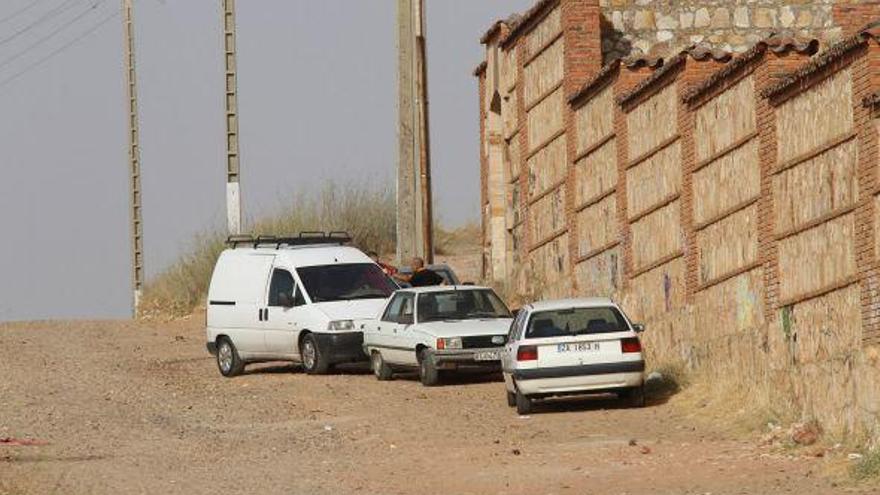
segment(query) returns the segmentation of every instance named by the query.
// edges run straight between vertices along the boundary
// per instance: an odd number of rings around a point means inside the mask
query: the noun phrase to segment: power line
[[[59,14],[64,12],[74,5],[79,0],[65,0],[64,2],[39,17],[31,23],[10,35],[4,38],[0,39],[0,45],[5,44],[15,39],[43,22],[56,16]]]
[[[30,65],[26,67],[22,70],[0,81],[0,88],[4,87],[10,83],[17,79],[63,52],[96,31],[101,27],[114,18],[120,15],[121,9],[104,18],[97,24],[77,37]]]
[[[99,0],[81,13],[67,22],[58,27],[50,33],[24,48],[23,50],[12,56],[0,62],[0,68],[6,67],[11,63],[27,53],[31,50],[47,41],[63,31],[81,19],[95,11],[99,5],[105,2],[107,0]]]
[[[26,5],[18,10],[6,16],[7,17],[0,18],[0,24],[4,23],[12,19],[36,6],[46,0],[35,0],[30,3]]]

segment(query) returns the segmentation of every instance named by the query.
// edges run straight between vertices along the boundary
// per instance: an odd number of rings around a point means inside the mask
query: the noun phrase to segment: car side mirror
[[[639,324],[633,324],[632,327],[633,327],[633,331],[637,333],[642,333],[646,330],[644,324],[637,323]]]
[[[294,305],[294,299],[290,294],[286,293],[280,293],[278,296],[278,301],[280,306],[286,308],[292,308]]]
[[[398,318],[398,323],[404,325],[411,325],[415,322],[414,321],[413,315],[409,314],[411,315],[400,315]]]

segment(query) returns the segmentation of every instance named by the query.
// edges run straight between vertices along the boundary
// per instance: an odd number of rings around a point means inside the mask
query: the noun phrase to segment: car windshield
[[[299,268],[297,272],[305,290],[309,295],[312,302],[322,302],[364,299],[387,298],[399,287],[376,265],[368,262],[360,264],[346,264],[324,265]]]
[[[617,308],[610,306],[606,307],[584,308],[576,308],[537,312],[532,315],[526,334],[526,338],[541,338],[628,331],[629,327],[623,316]]]
[[[510,318],[511,314],[506,306],[493,291],[488,289],[460,290],[429,292],[418,294],[417,315],[419,322],[468,319],[491,318]]]

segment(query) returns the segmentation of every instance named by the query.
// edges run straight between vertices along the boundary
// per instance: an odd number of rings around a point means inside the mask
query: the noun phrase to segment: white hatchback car
[[[370,358],[374,373],[379,380],[391,380],[394,370],[418,368],[421,381],[426,386],[437,385],[440,380],[440,371],[471,367],[498,370],[512,316],[508,308],[491,288],[471,286],[437,286],[397,290],[377,319],[362,325],[364,340],[364,351]]]
[[[508,405],[515,406],[520,414],[530,414],[533,400],[553,396],[613,392],[630,400],[632,405],[639,407],[644,405],[644,373],[645,365],[638,333],[643,332],[643,326],[631,323],[617,305],[607,298],[589,298],[538,302],[522,307],[511,326],[502,362]]]

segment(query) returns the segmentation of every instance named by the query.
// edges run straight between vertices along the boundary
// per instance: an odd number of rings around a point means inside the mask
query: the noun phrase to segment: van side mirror
[[[414,318],[412,314],[408,314],[406,315],[400,315],[399,314],[397,323],[404,325],[412,325],[414,322]]]
[[[633,331],[637,333],[642,333],[646,330],[644,324],[637,323],[639,324],[633,324],[632,327],[633,327]]]
[[[278,296],[278,301],[280,306],[286,308],[292,308],[294,305],[294,300],[291,294],[285,293],[280,293]]]

